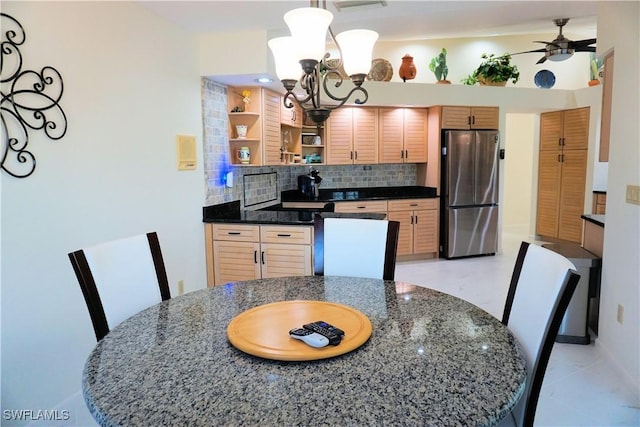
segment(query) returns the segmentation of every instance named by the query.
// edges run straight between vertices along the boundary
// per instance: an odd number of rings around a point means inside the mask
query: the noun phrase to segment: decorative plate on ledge
[[[368,80],[379,81],[390,81],[393,75],[393,69],[392,65],[388,60],[380,58],[372,59],[372,66],[370,71],[367,77]]]

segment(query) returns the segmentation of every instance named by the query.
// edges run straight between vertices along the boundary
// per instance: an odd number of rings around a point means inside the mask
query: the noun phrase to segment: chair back
[[[129,317],[152,305],[171,298],[164,264],[157,235],[154,232],[104,243],[78,250],[68,254],[83,293],[91,317],[97,340],[100,341],[110,330]]]
[[[334,275],[394,280],[399,227],[399,222],[383,220],[352,218],[325,218],[317,213],[314,223],[314,270],[316,275]]]
[[[502,323],[508,326],[519,342],[525,354],[528,368],[527,386],[524,394],[512,412],[517,426],[533,426],[538,399],[551,351],[563,317],[580,277],[572,263],[562,255],[537,245],[522,242],[513,273],[502,319]]]

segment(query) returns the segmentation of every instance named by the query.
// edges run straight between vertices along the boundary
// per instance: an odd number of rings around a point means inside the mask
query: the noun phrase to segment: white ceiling
[[[337,11],[333,0],[327,0],[326,7],[335,15],[332,27],[334,34],[347,29],[365,28],[377,31],[382,41],[414,40],[520,34],[557,34],[557,28],[553,22],[554,18],[570,18],[570,22],[564,27],[564,34],[573,39],[596,37],[596,18],[599,1],[476,1],[386,0],[386,7],[359,7]],[[144,7],[193,32],[228,32],[258,30],[266,30],[286,34],[286,26],[282,18],[285,12],[296,7],[309,7],[309,0],[269,0],[226,1],[220,0],[198,1],[138,1]],[[533,45],[523,46],[522,50],[534,49],[542,46]]]

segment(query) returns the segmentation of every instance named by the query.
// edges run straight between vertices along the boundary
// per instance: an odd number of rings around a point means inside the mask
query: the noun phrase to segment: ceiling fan
[[[536,43],[543,43],[547,45],[544,48],[511,54],[512,55],[537,52],[544,52],[544,56],[536,63],[540,64],[544,62],[548,59],[552,61],[562,61],[571,57],[576,52],[595,52],[596,48],[590,45],[596,43],[596,38],[587,39],[575,41],[570,40],[564,37],[562,33],[563,26],[567,24],[570,18],[564,18],[560,19],[554,19],[555,25],[559,27],[559,35],[552,42],[540,41],[533,41]]]

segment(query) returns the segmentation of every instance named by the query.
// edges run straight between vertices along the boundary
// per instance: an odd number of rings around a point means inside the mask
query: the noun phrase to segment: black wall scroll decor
[[[2,145],[1,160],[2,170],[14,177],[23,178],[30,176],[35,171],[36,159],[32,152],[28,150],[29,138],[29,130],[42,130],[50,139],[59,140],[65,135],[67,128],[66,116],[59,103],[63,93],[63,82],[60,73],[52,66],[44,66],[41,71],[23,70],[23,58],[19,47],[26,41],[26,34],[21,24],[14,18],[1,12],[2,39],[1,43],[0,74],[1,93],[0,110],[2,126]]]

